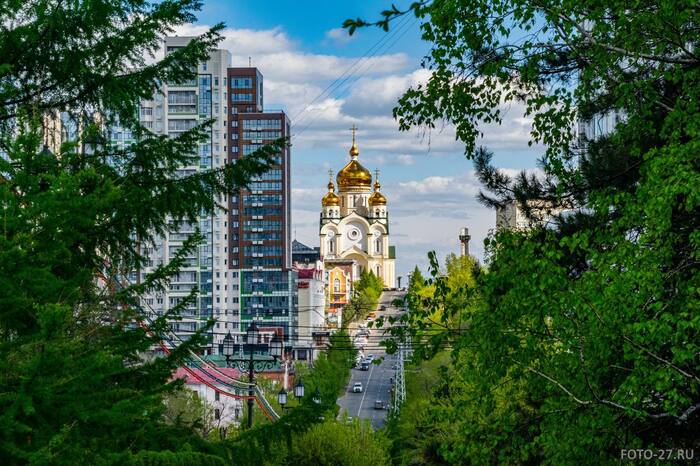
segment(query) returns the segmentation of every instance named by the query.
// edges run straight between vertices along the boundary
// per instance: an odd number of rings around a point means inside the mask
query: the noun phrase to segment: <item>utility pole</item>
[[[395,377],[394,394],[392,408],[395,414],[399,412],[401,406],[405,400],[406,396],[405,387],[404,360],[406,356],[406,348],[405,343],[401,343],[397,354],[398,358],[397,363],[397,367],[395,373]]]

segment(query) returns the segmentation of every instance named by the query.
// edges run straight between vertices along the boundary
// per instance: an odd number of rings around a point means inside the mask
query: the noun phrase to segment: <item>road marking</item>
[[[371,367],[369,376],[367,382],[367,386],[363,391],[363,395],[361,399],[360,405],[357,416],[359,417],[365,397],[367,393],[367,389],[369,388],[370,383],[373,370],[375,365],[372,362],[372,367]]]

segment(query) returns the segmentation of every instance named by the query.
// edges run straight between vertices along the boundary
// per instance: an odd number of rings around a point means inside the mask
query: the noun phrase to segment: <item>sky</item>
[[[428,72],[419,64],[431,45],[421,40],[419,24],[412,15],[399,19],[388,34],[376,28],[363,28],[350,37],[340,25],[348,18],[376,19],[392,2],[383,0],[349,1],[294,1],[205,0],[197,22],[177,29],[177,35],[195,35],[220,22],[225,24],[224,39],[220,46],[233,54],[233,66],[247,66],[250,61],[264,76],[265,110],[285,110],[292,122],[292,225],[294,238],[309,246],[318,246],[320,201],[326,190],[329,168],[336,172],[347,163],[353,123],[358,129],[359,161],[373,172],[378,168],[390,218],[390,240],[397,250],[396,276],[406,276],[416,265],[426,271],[428,251],[434,250],[442,260],[448,253],[459,253],[458,233],[463,226],[469,228],[471,236],[470,253],[484,260],[483,240],[495,225],[495,212],[479,204],[475,199],[480,187],[471,162],[464,158],[464,145],[455,140],[453,128],[446,124],[428,132],[419,129],[401,133],[391,113],[403,91],[428,78]],[[509,108],[502,124],[482,128],[485,136],[478,143],[493,151],[495,164],[514,173],[520,169],[530,169],[536,166],[537,148],[528,147],[530,120],[523,117],[522,108]],[[393,1],[401,9],[411,2]]]

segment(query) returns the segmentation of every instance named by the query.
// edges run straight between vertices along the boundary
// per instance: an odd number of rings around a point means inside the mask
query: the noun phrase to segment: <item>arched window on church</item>
[[[377,265],[376,268],[376,275],[377,277],[381,277],[381,269],[379,265]]]
[[[340,280],[337,278],[335,278],[334,281],[334,291],[335,293],[339,293],[340,291]]]
[[[329,239],[328,242],[328,252],[330,253],[334,253],[334,243],[333,239]]]
[[[381,237],[375,240],[375,252],[377,253],[381,253],[382,251],[382,241]]]

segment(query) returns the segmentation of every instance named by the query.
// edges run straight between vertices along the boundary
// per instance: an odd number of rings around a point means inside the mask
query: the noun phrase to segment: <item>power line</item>
[[[362,61],[366,59],[369,60],[375,56],[383,42],[387,42],[392,34],[382,34],[379,40],[374,43],[362,56],[357,59],[337,78],[332,82],[320,93],[300,111],[291,119],[293,124],[297,124],[304,120],[302,118],[298,120],[296,119],[303,114],[318,100],[331,92],[335,88],[343,84],[348,78],[343,79],[349,73],[352,69]],[[404,21],[407,17],[402,17],[400,21]],[[391,32],[396,33],[396,28]]]
[[[388,47],[385,47],[382,53],[386,52],[398,42],[406,33],[417,20],[417,17],[414,21],[410,22],[404,22],[404,24],[396,28],[394,31],[396,38]],[[300,130],[293,134],[293,137],[297,137],[303,133],[307,129],[311,126],[320,115],[318,111],[313,117],[311,121],[307,124]],[[349,89],[350,85],[357,81],[364,75],[368,68],[367,66],[369,62],[368,60],[363,69],[362,73],[359,73],[348,85],[345,90]],[[343,80],[341,84],[347,81],[352,76],[349,76]],[[401,28],[404,28],[402,32]],[[407,25],[408,27],[403,27]]]

